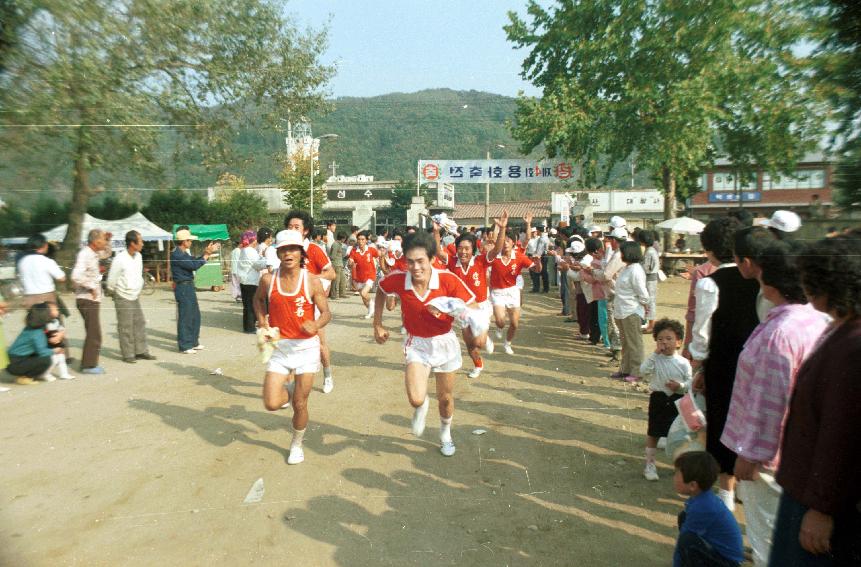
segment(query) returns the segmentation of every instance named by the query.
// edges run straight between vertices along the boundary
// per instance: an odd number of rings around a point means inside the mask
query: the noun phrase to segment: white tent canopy
[[[699,234],[703,231],[705,224],[695,219],[687,217],[679,217],[663,221],[654,227],[658,229],[669,230],[674,233],[679,233],[693,235]]]
[[[88,214],[84,215],[81,232],[81,242],[86,243],[89,231],[97,228],[112,233],[112,248],[125,248],[124,238],[127,232],[134,229],[141,234],[144,241],[167,241],[172,239],[171,233],[162,229],[153,223],[141,213],[138,212],[126,218],[117,220],[104,220],[96,218]],[[48,241],[62,241],[67,233],[68,225],[64,224],[42,233]],[[26,238],[4,239],[4,244],[12,244],[16,241],[26,242]]]

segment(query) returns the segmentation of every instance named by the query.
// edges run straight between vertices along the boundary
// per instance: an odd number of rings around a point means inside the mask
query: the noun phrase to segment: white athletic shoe
[[[198,351],[203,350],[205,350],[205,346],[198,344],[197,346],[193,347],[193,349]]]
[[[455,454],[456,448],[453,441],[445,441],[441,443],[440,453],[447,457],[453,456]]]
[[[71,374],[68,374],[59,376],[57,377],[61,380],[71,380],[75,378],[75,376]]]
[[[364,316],[364,319],[371,319],[373,316],[373,314],[371,313],[369,313]]]
[[[514,352],[510,344],[510,343],[505,342],[503,346],[504,352],[509,355],[513,355],[515,353]]]
[[[43,373],[45,374],[40,375],[37,379],[37,380],[47,382],[52,382],[56,380],[56,379],[53,375],[48,372]]]
[[[493,341],[490,337],[487,337],[486,343],[485,346],[485,351],[489,354],[493,354],[495,349],[495,345]]]
[[[197,354],[198,351],[192,348],[184,351],[181,351],[183,355],[184,354]]]
[[[482,367],[475,367],[473,370],[468,373],[468,378],[475,379],[479,377],[482,371]]]
[[[288,465],[294,465],[302,463],[304,460],[304,453],[303,449],[300,445],[299,447],[291,447],[289,455],[287,461]]]
[[[333,378],[331,377],[324,377],[323,386],[322,390],[324,394],[332,393],[334,386]]]
[[[416,437],[421,437],[425,428],[425,424],[429,406],[429,397],[426,398],[422,405],[415,409],[411,425],[412,432]]]
[[[497,328],[495,332],[495,333],[497,340],[503,340],[503,334],[502,329]]]
[[[651,481],[658,481],[659,477],[656,466],[655,462],[650,462],[645,464],[644,475],[645,479]]]

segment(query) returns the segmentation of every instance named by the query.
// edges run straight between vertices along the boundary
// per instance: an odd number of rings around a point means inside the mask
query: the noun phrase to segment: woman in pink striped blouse
[[[739,483],[738,491],[744,506],[747,531],[756,565],[767,565],[781,490],[774,478],[779,459],[779,449],[790,398],[798,370],[827,326],[827,317],[806,302],[795,260],[795,245],[775,240],[766,248],[756,261],[762,271],[759,280],[763,296],[776,305],[750,335],[739,357],[727,420],[721,438],[723,444],[738,455],[735,465],[734,474]]]

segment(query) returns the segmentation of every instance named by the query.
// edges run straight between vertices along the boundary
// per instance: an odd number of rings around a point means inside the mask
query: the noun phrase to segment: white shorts
[[[446,334],[433,337],[417,337],[409,334],[404,343],[405,363],[417,363],[430,368],[433,372],[448,373],[457,371],[462,365],[461,351],[458,339],[454,332],[450,331]]]
[[[353,285],[354,289],[359,289],[359,290],[367,288],[372,288],[375,282],[376,281],[372,279],[370,279],[365,281],[361,281],[353,280]]]
[[[267,372],[272,372],[285,375],[293,373],[297,375],[318,372],[320,365],[320,340],[318,336],[306,339],[283,339],[278,341],[266,368]]]
[[[503,307],[507,309],[520,309],[521,305],[521,291],[517,286],[513,287],[491,290],[490,298],[491,302],[494,307]]]

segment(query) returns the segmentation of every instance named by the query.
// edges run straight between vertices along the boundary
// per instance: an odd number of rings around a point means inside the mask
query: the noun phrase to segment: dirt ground
[[[438,422],[433,405],[423,439],[409,434],[410,409],[403,390],[402,354],[395,316],[386,317],[393,336],[387,346],[376,345],[358,297],[334,302],[329,335],[335,369],[335,391],[324,396],[319,376],[309,402],[311,420],[305,439],[305,463],[288,467],[291,410],[267,413],[261,402],[262,369],[252,336],[241,334],[241,307],[227,293],[200,292],[203,352],[192,356],[175,352],[175,304],[168,288],[144,298],[150,347],[159,360],[128,365],[120,361],[112,300],[102,306],[104,376],[79,376],[74,381],[10,387],[0,398],[4,426],[0,446],[0,564],[12,566],[97,565],[516,565],[661,566],[670,564],[681,500],[672,489],[672,466],[659,451],[661,481],[649,484],[641,475],[648,395],[607,377],[610,371],[598,366],[607,357],[572,337],[576,326],[562,323],[557,295],[526,295],[522,330],[515,342],[515,356],[491,355],[479,380],[458,376],[453,432],[458,453],[447,459],[438,452]],[[659,290],[659,315],[681,319],[689,283],[672,277]],[[68,322],[75,358],[80,356],[81,319],[76,313]],[[4,320],[9,343],[20,330],[22,315],[14,312]],[[266,489],[259,503],[242,503],[258,478]],[[646,336],[647,353],[654,343]]]

